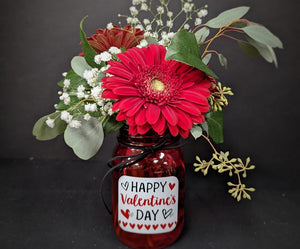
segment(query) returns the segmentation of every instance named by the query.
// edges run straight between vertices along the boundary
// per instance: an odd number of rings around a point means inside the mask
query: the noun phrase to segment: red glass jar
[[[132,248],[165,248],[174,242],[179,236],[182,230],[184,221],[184,189],[185,167],[183,159],[182,147],[178,147],[173,149],[161,150],[150,154],[142,160],[132,165],[119,170],[115,170],[112,175],[112,208],[114,228],[118,237],[123,243]],[[163,139],[165,135],[159,135],[150,130],[147,134],[134,136],[128,135],[128,129],[125,125],[120,131],[118,138],[118,143],[114,151],[114,156],[127,156],[140,154],[145,146],[153,146]],[[173,146],[179,143],[179,137],[170,137],[165,146]],[[120,163],[120,160],[114,163]]]

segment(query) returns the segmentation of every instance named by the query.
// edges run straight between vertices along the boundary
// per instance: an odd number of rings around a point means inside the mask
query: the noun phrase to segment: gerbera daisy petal
[[[157,122],[153,124],[152,125],[152,129],[153,127],[154,131],[161,135],[162,134],[164,133],[167,127],[166,126],[166,121],[162,114],[160,114],[160,116]]]
[[[178,120],[178,118],[176,112],[173,110],[174,109],[168,106],[163,106],[161,109],[163,115],[171,126],[172,124],[173,126],[177,124]]]
[[[181,128],[186,130],[190,130],[192,128],[193,124],[192,120],[190,116],[184,112],[178,109],[176,111],[180,117],[178,121],[178,125],[180,129]]]
[[[102,92],[102,98],[109,99],[114,99],[112,100],[117,99],[119,98],[119,96],[115,94],[109,89],[110,90],[106,89]]]
[[[190,133],[190,130],[186,130],[182,129],[179,127],[179,131],[180,135],[184,138],[188,138]]]
[[[186,112],[187,113],[189,113],[193,115],[197,115],[196,116],[201,114],[201,113],[197,107],[197,105],[190,102],[183,100],[181,100],[177,102],[176,107]]]
[[[138,134],[141,134],[142,135],[148,132],[151,128],[151,126],[150,125],[146,123],[146,124],[141,126],[137,126],[137,130]]]
[[[140,94],[138,90],[135,87],[122,85],[116,88],[113,88],[113,93],[118,95],[125,96],[140,96]]]
[[[130,108],[127,112],[127,116],[130,117],[134,116],[144,104],[143,101],[138,102],[135,106],[134,106]]]
[[[157,122],[160,115],[160,109],[157,105],[151,104],[149,104],[146,110],[146,115],[147,121],[149,124],[153,124]]]
[[[172,136],[174,136],[174,137],[178,135],[179,131],[178,127],[176,126],[168,125],[169,130]]]
[[[126,119],[127,117],[126,113],[124,112],[119,112],[116,117],[117,122],[118,121],[122,121]]]
[[[146,113],[146,109],[144,108],[140,108],[139,112],[135,115],[135,121],[137,125],[143,125],[147,122]]]
[[[180,96],[182,97],[180,98],[187,99],[192,102],[199,104],[207,104],[207,98],[200,93],[195,91],[190,90],[186,90],[182,92]]]

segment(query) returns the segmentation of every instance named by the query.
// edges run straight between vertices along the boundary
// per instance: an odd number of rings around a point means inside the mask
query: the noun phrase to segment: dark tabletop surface
[[[99,187],[101,179],[107,169],[106,165],[102,162],[90,161],[70,161],[15,159],[2,159],[0,171],[0,244],[2,249],[55,249],[128,248],[119,241],[114,233],[110,215],[107,213],[99,196]],[[249,185],[253,185],[257,188],[252,201],[245,200],[238,204],[227,194],[226,179],[214,172],[205,177],[198,173],[194,173],[191,165],[187,165],[185,211],[185,225],[179,240],[168,248],[173,249],[181,248],[202,249],[212,248],[221,249],[297,248],[300,243],[299,195],[300,190],[296,175],[290,172],[286,174],[274,171],[265,171],[258,169],[247,180]],[[104,192],[109,199],[109,187]]]

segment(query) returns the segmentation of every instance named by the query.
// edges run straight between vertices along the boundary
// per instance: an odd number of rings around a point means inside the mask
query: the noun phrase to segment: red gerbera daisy
[[[144,31],[136,28],[134,28],[129,25],[126,26],[122,28],[119,27],[114,25],[112,29],[98,29],[94,35],[90,37],[86,38],[92,48],[98,53],[100,53],[106,51],[111,47],[114,46],[118,48],[119,48],[123,47],[127,49],[137,46],[140,41],[144,39]]]
[[[165,61],[166,49],[164,46],[151,44],[146,48],[138,48],[136,47],[118,55],[119,61],[109,61],[110,66],[107,72],[113,76],[102,78],[104,90],[101,97],[117,100],[113,105],[113,110],[120,110],[116,118],[118,121],[127,120],[129,127],[129,133],[133,135],[140,134],[144,134],[152,128],[159,134],[163,134],[168,128],[173,136],[181,135],[182,137],[187,138],[192,127],[193,123],[198,124],[205,121],[204,114],[209,110],[209,106],[207,98],[210,94],[209,88],[211,84],[204,72],[182,63],[174,60]]]

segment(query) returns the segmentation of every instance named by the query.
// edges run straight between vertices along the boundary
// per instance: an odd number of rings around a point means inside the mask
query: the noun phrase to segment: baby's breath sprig
[[[222,87],[222,85],[219,81],[218,83],[213,90],[213,91],[208,99],[210,105],[213,112],[218,111],[222,111],[223,107],[228,106],[228,101],[225,95],[229,95],[230,96],[234,95],[230,87],[225,87],[227,86]]]
[[[139,28],[145,30],[145,37],[151,37],[155,39],[160,44],[165,46],[169,45],[170,41],[176,32],[184,29],[189,30],[192,24],[188,22],[194,19],[194,25],[196,26],[202,23],[202,18],[208,14],[207,5],[198,8],[191,0],[179,0],[181,5],[181,9],[174,11],[169,8],[170,0],[133,0],[132,5],[129,9],[131,15],[118,14],[118,17],[126,18],[127,23],[135,28]],[[176,21],[185,15],[185,19],[181,22],[180,26],[176,31],[172,30]],[[141,11],[144,19],[141,21],[139,18]],[[145,11],[149,15],[145,19]],[[119,22],[120,26],[122,24]]]
[[[229,152],[218,152],[212,144],[209,138],[202,134],[202,135],[208,142],[214,151],[212,158],[208,162],[199,158],[199,156],[195,156],[198,163],[194,163],[195,173],[201,171],[206,176],[210,167],[220,173],[228,172],[229,176],[235,175],[238,181],[237,185],[231,182],[226,183],[231,187],[228,192],[230,193],[232,197],[236,199],[239,202],[242,198],[251,200],[251,196],[250,196],[249,192],[253,192],[256,190],[252,187],[247,187],[241,180],[242,177],[245,178],[247,177],[247,171],[255,169],[255,165],[250,165],[250,158],[248,157],[244,163],[241,158],[229,158]]]

